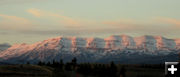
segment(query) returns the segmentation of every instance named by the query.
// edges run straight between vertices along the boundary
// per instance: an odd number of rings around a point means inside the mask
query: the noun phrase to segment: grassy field
[[[1,65],[0,68],[0,77],[48,77],[52,76],[52,70],[50,68],[46,67],[39,66],[35,65]]]
[[[55,71],[55,69],[58,69],[53,67],[42,65],[44,66],[34,65],[29,65],[25,64],[23,65],[0,65],[0,77],[98,77],[100,76],[92,75],[88,75],[77,72],[75,70],[69,71],[65,70],[59,71]],[[136,65],[117,65],[117,71],[120,71],[122,67],[124,67],[126,71],[125,73],[126,77],[164,77],[164,68],[160,68],[152,67],[153,66],[157,66],[155,65],[144,66]],[[121,77],[123,76],[118,75],[115,77]],[[87,69],[86,71],[88,71]]]
[[[126,65],[127,72],[126,73],[126,77],[165,77],[165,73],[164,68],[159,68],[145,67],[134,65],[128,65],[127,67]],[[155,66],[157,65],[153,65],[151,66]]]

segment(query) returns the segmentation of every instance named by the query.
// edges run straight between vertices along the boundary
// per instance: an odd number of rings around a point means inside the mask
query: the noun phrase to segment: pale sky
[[[129,35],[135,37],[145,35],[157,35],[163,36],[169,38],[180,38],[180,0],[0,0],[0,43],[8,43],[12,44],[19,43],[33,43],[39,41],[46,40],[44,39],[60,36],[67,36],[90,37],[98,37],[103,38],[107,37],[111,35],[120,35],[124,34]]]

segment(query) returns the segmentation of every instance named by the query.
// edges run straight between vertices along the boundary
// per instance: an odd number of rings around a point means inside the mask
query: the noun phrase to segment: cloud
[[[180,20],[172,18],[162,17],[157,17],[156,19],[157,21],[165,23],[174,25],[178,27],[180,27]]]
[[[112,21],[113,20],[107,21],[103,21],[102,24],[107,25],[112,28],[117,28],[122,30],[127,29],[125,30],[135,29],[139,27],[141,27],[141,25],[139,25],[139,24],[136,20],[130,19],[118,19],[120,20],[116,20]]]
[[[27,12],[37,17],[43,16],[43,14],[40,10],[36,9],[28,9]]]
[[[8,15],[4,14],[0,14],[0,19],[1,17],[2,21],[0,21],[0,25],[2,25],[0,27],[4,29],[25,29],[29,28],[31,23],[30,20],[27,19],[22,17]]]
[[[27,19],[20,17],[15,16],[11,16],[3,14],[0,14],[0,18],[1,17],[5,19],[12,20],[16,20],[21,21],[26,23],[29,22]]]
[[[179,25],[179,20],[175,19],[162,18],[160,19],[156,22],[156,20],[148,20],[140,21],[132,19],[123,19],[115,20],[97,21],[93,21],[81,19],[75,19],[71,17],[48,11],[41,10],[33,8],[25,10],[36,18],[42,20],[46,19],[53,22],[53,23],[43,25],[43,23],[42,22],[34,23],[32,24],[36,24],[37,28],[28,28],[32,26],[31,22],[27,19],[22,17],[0,14],[0,18],[3,18],[3,21],[0,21],[0,25],[1,29],[3,24],[4,26],[2,27],[7,28],[9,28],[22,29],[16,32],[33,35],[65,35],[76,36],[80,35],[85,36],[88,34],[89,35],[97,35],[116,34],[127,34],[152,34],[167,35],[171,33],[172,35],[176,30],[176,33],[179,33],[179,30],[171,27],[169,26],[165,26],[159,23],[165,22],[171,24]],[[150,21],[148,22],[143,22],[145,21]],[[52,28],[52,25],[56,25],[54,26]],[[58,26],[63,26],[62,28]],[[153,23],[148,23],[151,22]]]
[[[52,20],[56,19],[54,20],[59,23],[61,26],[62,24],[65,25],[67,27],[79,27],[83,25],[83,22],[79,20],[75,19],[74,19],[70,17],[55,13],[47,11],[37,9],[33,8],[29,9],[28,8],[27,12],[35,16],[36,17],[45,17],[51,20],[54,19]]]
[[[144,21],[140,20],[142,21],[135,20],[129,19],[131,20],[125,19],[119,19],[121,20],[116,20],[112,21],[112,20],[107,21],[103,21],[102,24],[108,25],[110,27],[102,30],[98,30],[101,31],[108,34],[108,33],[111,34],[119,34],[117,33],[123,34],[121,33],[126,34],[147,35],[147,34],[150,35],[166,35],[175,34],[179,32],[180,32],[178,28],[173,27],[167,24],[167,22],[170,23],[174,23],[172,24],[178,25],[177,19],[175,23],[174,19],[173,21],[171,20],[172,21],[168,20],[168,22],[166,19],[166,24],[162,24],[162,20],[161,23],[158,19],[158,21],[153,19],[149,19]],[[163,22],[165,22],[164,20]]]
[[[73,27],[77,27],[82,26],[82,22],[75,19],[71,18],[67,16],[59,15],[61,14],[52,13],[48,13],[49,17],[50,16],[56,17],[64,20],[59,20],[59,22],[65,25],[67,25]]]
[[[140,20],[126,19],[121,19],[112,21],[112,20],[107,21],[103,21],[102,24],[109,25],[109,27],[114,28],[116,28],[120,30],[124,30],[133,31],[135,32],[140,31],[145,33],[148,32],[152,32],[150,33],[155,32],[159,33],[163,32],[167,32],[168,29],[172,31],[173,30],[177,31],[179,29],[176,27],[180,27],[180,20],[171,18],[159,17],[153,17],[155,18],[151,18],[144,20],[142,20],[138,21]]]
[[[75,36],[86,37],[84,36],[91,37],[100,37],[110,35],[128,34],[131,35],[161,35],[165,36],[170,35],[175,35],[179,33],[180,31],[165,27],[163,29],[162,27],[160,28],[156,27],[156,25],[148,25],[145,27],[140,27],[140,26],[136,28],[132,29],[134,28],[128,29],[123,29],[114,27],[92,28],[78,29],[80,28],[72,29],[73,28],[69,29],[62,29],[58,30],[60,29],[48,30],[30,30],[18,31],[21,33],[28,35],[33,35],[48,36],[52,35],[57,36]]]

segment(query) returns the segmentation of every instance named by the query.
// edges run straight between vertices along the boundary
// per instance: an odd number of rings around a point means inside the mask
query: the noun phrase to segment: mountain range
[[[72,37],[66,37],[60,36],[55,38],[51,38],[43,41],[32,44],[17,44],[13,45],[9,48],[0,52],[0,62],[12,63],[17,64],[23,64],[27,62],[34,63],[36,63],[40,61],[47,62],[51,62],[54,60],[59,61],[61,58],[65,62],[71,61],[72,58],[76,57],[79,63],[87,62],[100,63],[108,63],[112,61],[116,63],[135,64],[154,64],[163,63],[166,61],[175,61],[179,60],[178,55],[180,51],[180,39],[170,39],[160,36],[152,36],[148,35],[137,37],[133,37],[126,35],[112,35],[112,36],[102,39],[104,38],[92,38]]]

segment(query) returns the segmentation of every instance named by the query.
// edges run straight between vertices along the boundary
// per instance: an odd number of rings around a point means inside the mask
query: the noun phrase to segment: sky
[[[7,43],[14,44],[25,43],[29,43],[29,44],[44,40],[50,38],[60,36],[66,36],[89,37],[98,37],[103,38],[107,37],[111,35],[120,35],[124,34],[135,37],[146,35],[163,36],[167,38],[180,38],[180,9],[179,11],[180,5],[180,0],[0,0],[0,43]]]

